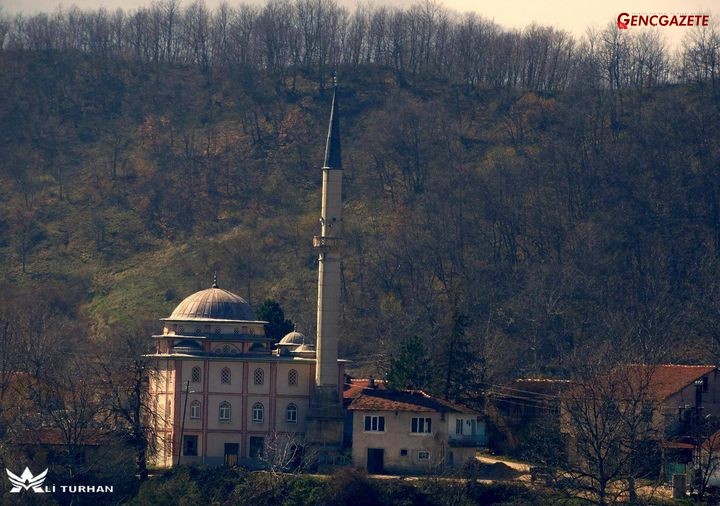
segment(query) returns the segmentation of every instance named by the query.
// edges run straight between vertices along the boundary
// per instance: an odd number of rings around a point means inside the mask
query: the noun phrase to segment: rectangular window
[[[418,459],[421,460],[429,460],[430,456],[430,452],[426,451],[419,451],[418,454]]]
[[[431,433],[431,418],[427,417],[413,417],[411,424],[411,432],[414,433],[428,434]]]
[[[401,449],[400,452],[400,456],[403,457],[407,456],[408,454],[408,450],[406,449]]]
[[[190,456],[197,456],[198,448],[198,436],[194,435],[185,435],[183,438],[183,455]]]
[[[261,403],[257,403],[253,405],[252,412],[252,421],[256,423],[262,423],[264,419],[264,407]]]
[[[455,432],[457,435],[462,435],[463,433],[463,420],[461,419],[457,419],[456,421],[456,425]]]
[[[370,416],[368,415],[364,417],[365,432],[385,432],[385,416]]]

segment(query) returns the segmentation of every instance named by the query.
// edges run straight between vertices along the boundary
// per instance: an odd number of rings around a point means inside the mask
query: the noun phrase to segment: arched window
[[[194,383],[200,383],[201,381],[201,368],[197,366],[196,366],[192,368],[191,377],[191,382]]]
[[[264,407],[262,403],[255,403],[252,408],[252,421],[258,423],[262,423],[264,419]]]
[[[231,417],[231,406],[229,402],[224,401],[219,404],[219,421],[230,421]]]
[[[231,374],[230,369],[226,367],[221,370],[221,375],[220,379],[222,384],[230,384],[231,382]]]
[[[298,409],[296,405],[292,403],[287,406],[286,414],[286,418],[288,423],[297,423]]]
[[[200,419],[200,417],[201,405],[199,401],[196,400],[191,402],[190,407],[190,418],[194,420]]]
[[[292,386],[296,386],[298,381],[298,374],[296,370],[295,369],[291,369],[288,374],[288,385]]]
[[[254,385],[263,385],[264,383],[264,373],[263,369],[259,368],[257,368],[254,372]]]

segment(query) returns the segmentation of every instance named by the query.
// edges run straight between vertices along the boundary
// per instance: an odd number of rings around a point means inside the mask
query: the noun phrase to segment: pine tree
[[[272,299],[266,299],[260,306],[257,311],[257,316],[259,320],[270,322],[265,326],[266,336],[271,337],[277,342],[286,334],[294,329],[293,321],[285,319],[284,312],[278,302]]]
[[[432,360],[429,351],[422,338],[418,336],[414,336],[403,340],[400,344],[398,355],[392,358],[389,371],[387,375],[388,387],[391,389],[431,389],[433,384],[434,370]]]

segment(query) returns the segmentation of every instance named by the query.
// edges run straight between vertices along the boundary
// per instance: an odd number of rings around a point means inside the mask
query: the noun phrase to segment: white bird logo
[[[13,487],[10,491],[12,493],[19,493],[22,489],[27,490],[33,489],[34,492],[39,493],[45,493],[41,486],[45,479],[48,471],[47,467],[43,472],[36,476],[32,474],[27,466],[19,477],[6,468],[6,472]]]

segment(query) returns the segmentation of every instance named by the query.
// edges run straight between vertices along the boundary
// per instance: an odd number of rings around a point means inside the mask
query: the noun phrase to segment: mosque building
[[[337,95],[335,86],[323,167],[321,234],[312,239],[319,257],[316,346],[298,332],[290,332],[277,344],[265,334],[265,322],[257,319],[250,305],[243,298],[221,287],[215,279],[211,287],[193,294],[183,300],[163,322],[163,333],[155,336],[155,370],[150,379],[148,393],[154,415],[155,465],[165,468],[180,464],[234,465],[265,461],[283,445],[283,453],[295,459],[312,449],[319,462],[330,461],[340,454],[343,435],[342,395],[345,361],[338,359],[340,300],[340,239],[342,231],[342,173]]]

